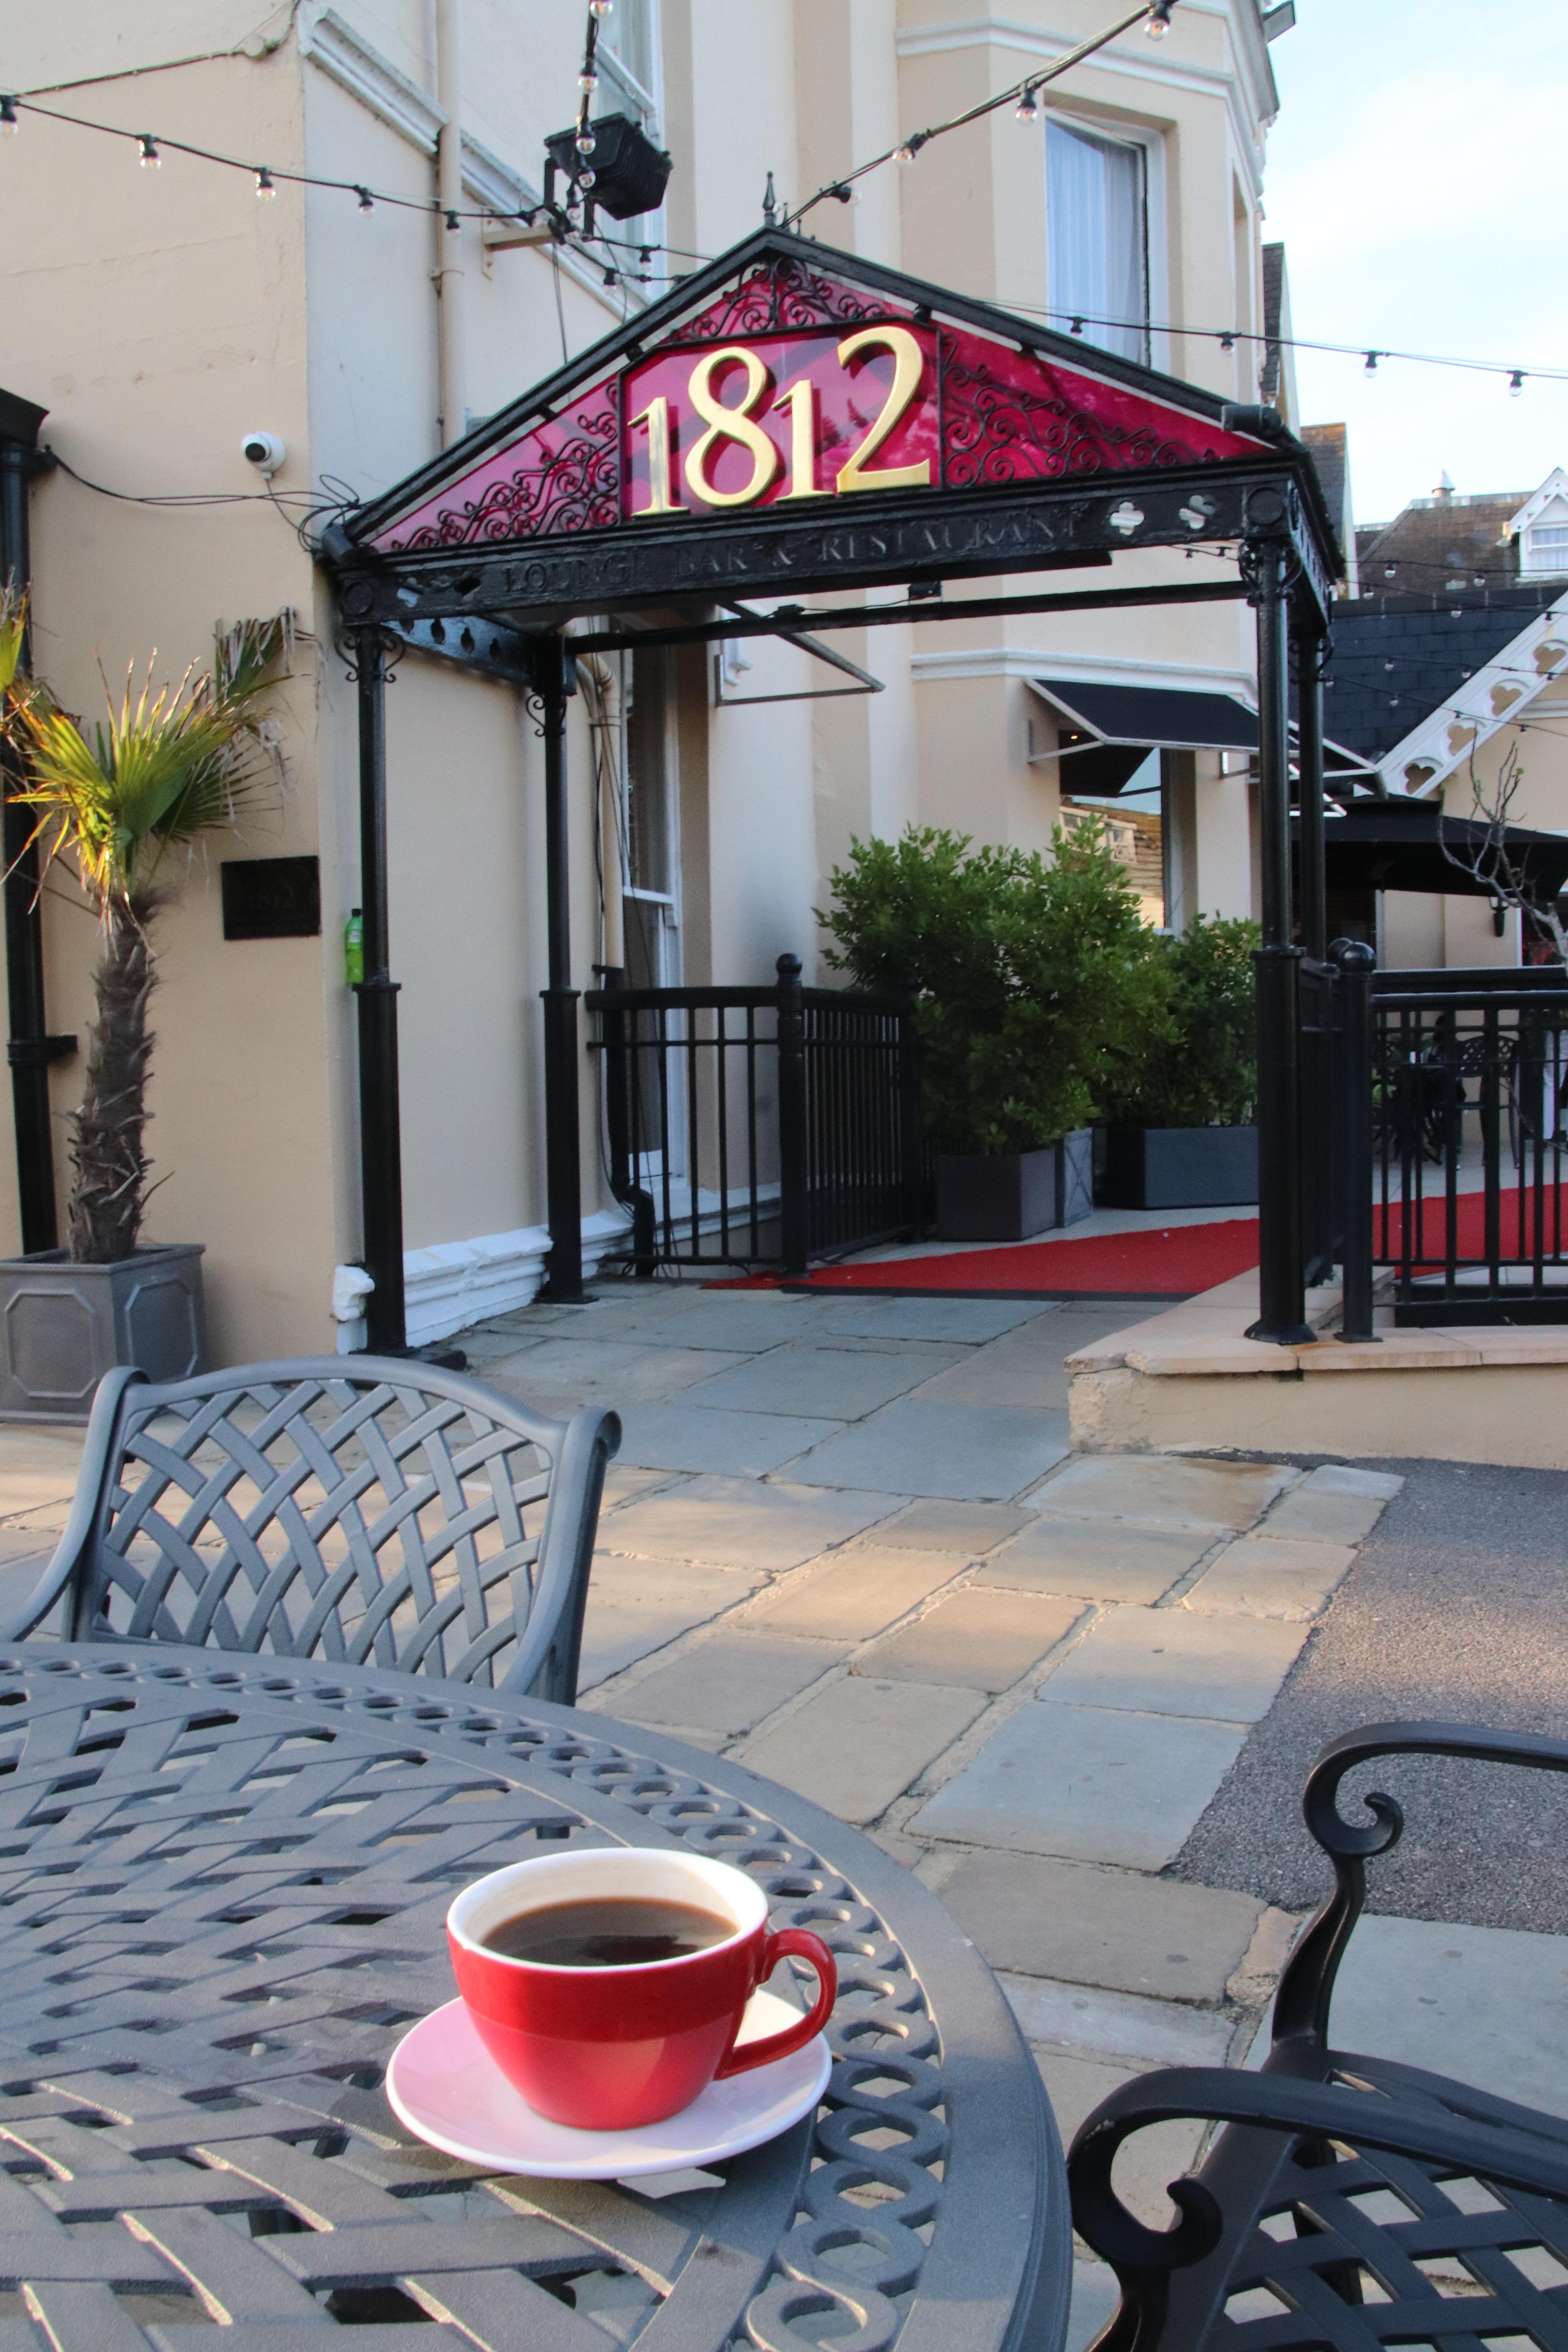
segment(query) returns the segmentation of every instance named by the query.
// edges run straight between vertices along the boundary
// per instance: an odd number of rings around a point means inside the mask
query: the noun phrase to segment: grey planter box
[[[1092,1129],[1075,1130],[1054,1145],[1021,1153],[997,1155],[941,1154],[936,1156],[937,1236],[940,1240],[1007,1242],[1073,1223],[1089,1215],[1092,1208]]]
[[[206,1369],[200,1244],[140,1249],[133,1257],[109,1265],[74,1265],[62,1249],[0,1261],[0,1419],[85,1423],[94,1391],[102,1374],[116,1364],[134,1364],[157,1381],[183,1379]]]
[[[1161,1209],[1256,1204],[1258,1197],[1257,1128],[1212,1126],[1184,1129],[1145,1129],[1111,1125],[1106,1130],[1104,1199],[1108,1206],[1124,1209]]]

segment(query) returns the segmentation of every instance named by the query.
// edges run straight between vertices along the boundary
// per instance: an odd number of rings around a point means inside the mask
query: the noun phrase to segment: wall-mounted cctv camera
[[[241,447],[243,456],[268,479],[283,466],[287,454],[286,444],[279,436],[266,431],[252,431],[242,437]]]

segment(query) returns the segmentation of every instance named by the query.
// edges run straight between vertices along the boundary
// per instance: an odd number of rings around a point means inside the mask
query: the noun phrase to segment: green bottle
[[[359,986],[364,981],[363,926],[361,908],[354,908],[345,926],[344,939],[345,979],[350,987]]]

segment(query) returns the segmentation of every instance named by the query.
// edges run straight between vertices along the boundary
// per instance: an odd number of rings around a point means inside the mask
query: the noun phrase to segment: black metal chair
[[[1346,1772],[1381,1755],[1426,1753],[1568,1771],[1568,1741],[1454,1726],[1415,1723],[1373,1726],[1330,1743],[1309,1775],[1303,1803],[1309,1829],[1334,1864],[1336,1887],[1300,1937],[1278,1986],[1270,2053],[1261,2072],[1182,2068],[1146,2074],[1110,2095],[1079,2129],[1068,2158],[1076,2229],[1118,2273],[1120,2308],[1098,2339],[1097,2352],[1300,2352],[1331,2346],[1342,2352],[1479,2352],[1510,2338],[1521,2352],[1564,2352],[1568,2331],[1568,2123],[1420,2069],[1331,2048],[1327,2026],[1335,1975],[1365,1897],[1364,1861],[1393,1847],[1404,1829],[1400,1808],[1385,1795],[1366,1796],[1372,1824],[1353,1827],[1339,1816],[1336,1795]],[[1181,2219],[1168,2231],[1145,2227],[1119,2201],[1110,2177],[1118,2147],[1138,2129],[1178,2117],[1226,2125],[1196,2174],[1169,2187]]]
[[[536,1415],[478,1381],[414,1361],[349,1356],[248,1365],[163,1386],[125,1367],[108,1373],[96,1392],[68,1528],[39,1584],[0,1637],[15,1643],[58,1613],[60,1638],[77,1641],[165,1641],[329,1663],[366,1664],[574,1702],[585,1601],[605,1470],[621,1438],[615,1414],[586,1407],[563,1423]]]

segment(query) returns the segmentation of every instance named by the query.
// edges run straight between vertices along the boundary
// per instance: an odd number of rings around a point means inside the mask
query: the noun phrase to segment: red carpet
[[[937,1255],[823,1267],[789,1288],[874,1290],[884,1293],[1030,1297],[1083,1296],[1131,1299],[1190,1297],[1247,1270],[1258,1263],[1258,1226],[1256,1217],[1241,1217],[1186,1227],[1152,1228],[1120,1234],[1027,1243]],[[777,1286],[778,1277],[751,1277],[749,1286]]]

